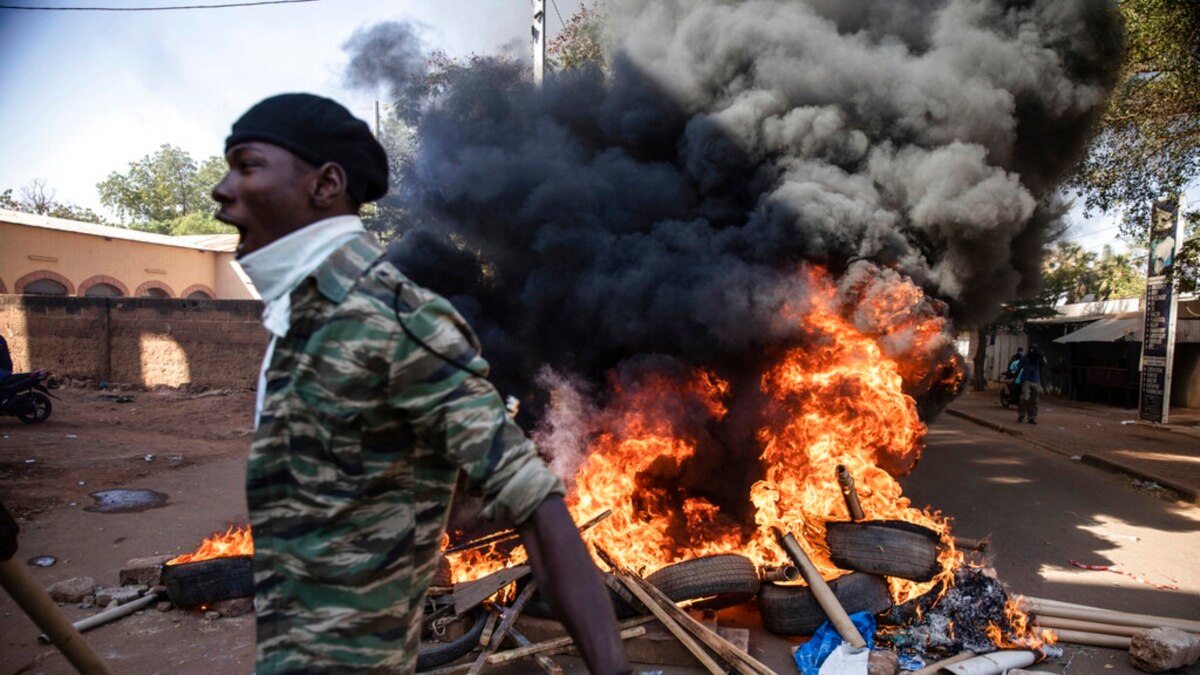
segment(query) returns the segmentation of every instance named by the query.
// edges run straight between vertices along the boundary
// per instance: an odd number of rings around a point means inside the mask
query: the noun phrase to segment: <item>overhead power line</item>
[[[559,10],[557,6],[556,0],[551,0],[553,6],[558,17],[560,21],[560,25],[565,29],[565,23]]]
[[[99,6],[63,7],[28,6],[0,4],[0,9],[13,10],[42,11],[89,11],[132,12],[209,9],[211,9],[304,3],[318,2],[322,0],[258,0],[254,1],[202,5],[184,5],[141,7],[103,7]]]

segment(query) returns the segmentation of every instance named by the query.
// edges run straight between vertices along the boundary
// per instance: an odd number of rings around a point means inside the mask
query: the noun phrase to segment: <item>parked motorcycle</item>
[[[44,368],[24,373],[14,373],[0,380],[0,415],[17,417],[23,423],[43,422],[50,416],[52,409],[51,398],[57,398],[50,393],[45,384],[50,375],[49,371]]]

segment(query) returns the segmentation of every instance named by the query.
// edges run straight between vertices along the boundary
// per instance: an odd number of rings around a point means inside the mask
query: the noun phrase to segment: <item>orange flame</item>
[[[216,532],[204,540],[194,552],[178,556],[165,563],[169,565],[173,565],[224,557],[247,556],[253,556],[254,548],[250,525],[240,527],[230,526],[225,533]]]
[[[846,573],[833,565],[824,541],[826,522],[851,518],[836,479],[836,467],[843,464],[853,477],[867,519],[900,520],[930,528],[942,538],[941,571],[929,582],[919,583],[893,578],[890,582],[894,602],[903,603],[942,585],[943,591],[953,586],[953,570],[963,564],[963,556],[953,545],[948,519],[935,510],[913,508],[894,477],[908,473],[919,459],[926,431],[910,391],[924,391],[933,386],[954,388],[961,382],[962,370],[946,356],[947,335],[943,305],[929,299],[909,280],[886,271],[870,276],[858,275],[848,292],[821,268],[802,268],[810,293],[779,317],[802,330],[804,342],[778,354],[757,379],[764,420],[756,433],[740,441],[752,446],[762,472],[743,499],[753,522],[727,511],[710,496],[689,488],[689,473],[703,454],[698,450],[715,441],[702,430],[722,425],[734,388],[712,372],[698,368],[686,376],[657,374],[614,384],[611,398],[594,423],[590,452],[577,473],[567,503],[579,523],[607,508],[614,514],[584,536],[601,544],[621,566],[644,574],[682,560],[719,553],[738,552],[762,567],[790,562],[772,539],[771,526],[792,532],[826,579]],[[480,549],[450,556],[456,581],[474,578],[517,561],[506,552]]]
[[[993,623],[988,625],[986,630],[989,637],[999,648],[1038,649],[1046,645],[1056,644],[1058,637],[1051,629],[1039,629],[1033,625],[1028,614],[1021,603],[1023,599],[1019,595],[1008,598],[1005,604],[1005,614],[1008,625],[1008,631]]]

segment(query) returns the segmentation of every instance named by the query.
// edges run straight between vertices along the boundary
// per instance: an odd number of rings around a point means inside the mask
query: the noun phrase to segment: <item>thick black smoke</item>
[[[902,272],[947,305],[964,326],[990,319],[1002,302],[1038,286],[1041,247],[1061,211],[1052,190],[1075,160],[1113,80],[1121,45],[1112,3],[1093,0],[954,0],[664,1],[648,3],[628,1],[609,6],[609,67],[551,73],[543,91],[535,91],[520,63],[486,58],[447,70],[432,89],[413,32],[404,24],[379,25],[349,42],[351,83],[388,88],[398,97],[434,93],[421,100],[416,152],[389,200],[410,219],[391,255],[409,275],[451,298],[477,329],[503,389],[528,396],[542,366],[591,379],[633,355],[660,354],[730,372],[804,336],[803,329],[781,318],[784,305],[802,305],[807,296],[801,264],[818,262],[840,276],[850,269]]]

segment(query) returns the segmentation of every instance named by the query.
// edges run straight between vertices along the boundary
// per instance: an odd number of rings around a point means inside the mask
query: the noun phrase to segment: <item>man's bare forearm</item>
[[[591,672],[600,675],[628,673],[630,669],[618,631],[615,617],[608,594],[560,495],[552,493],[518,529],[531,561],[536,579],[580,649]]]

